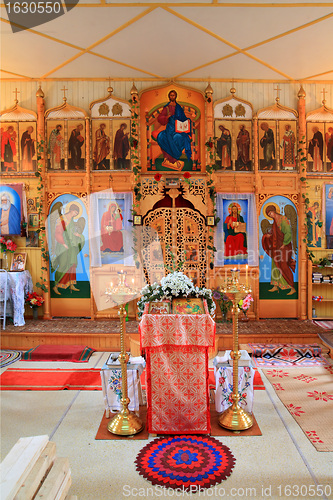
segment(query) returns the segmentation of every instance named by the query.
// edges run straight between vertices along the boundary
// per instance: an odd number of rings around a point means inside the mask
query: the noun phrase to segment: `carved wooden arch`
[[[199,211],[188,207],[182,207],[170,208],[162,207],[148,212],[143,219],[144,225],[154,228],[158,233],[163,253],[165,267],[172,269],[172,257],[168,248],[170,248],[175,257],[177,265],[183,261],[182,271],[192,279],[197,286],[206,286],[207,262],[206,254],[207,250],[207,230],[205,218]],[[144,242],[146,262],[149,261],[151,266],[150,271],[152,277],[159,278],[164,269],[161,269],[160,263],[154,263],[154,258],[148,254],[149,241]]]
[[[290,200],[294,204],[296,208],[298,213],[299,213],[299,205],[300,195],[296,193],[278,193],[279,195],[284,197]],[[267,199],[273,197],[271,196],[276,196],[276,193],[272,193],[268,194],[259,194],[258,199],[258,216],[259,216],[261,209],[261,208]]]

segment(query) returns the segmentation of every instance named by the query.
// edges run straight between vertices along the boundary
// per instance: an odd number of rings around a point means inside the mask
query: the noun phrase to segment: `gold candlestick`
[[[238,305],[239,301],[252,291],[247,285],[241,285],[238,280],[238,271],[235,269],[231,271],[232,277],[230,282],[227,281],[221,291],[226,294],[228,298],[232,300],[233,306],[232,310],[233,328],[233,351],[230,353],[233,360],[233,391],[231,397],[233,401],[232,405],[220,415],[218,422],[220,426],[235,431],[244,430],[250,428],[253,424],[253,418],[251,414],[243,409],[239,404],[238,375],[238,361],[241,355],[239,350],[238,335],[238,320],[239,310]]]
[[[119,284],[115,287],[110,286],[110,287],[106,289],[105,294],[111,297],[113,302],[117,304],[119,308],[118,313],[120,320],[120,331],[121,351],[118,358],[121,364],[122,382],[122,397],[120,401],[122,405],[122,410],[115,415],[109,422],[107,427],[108,431],[114,434],[124,436],[133,435],[140,432],[143,428],[143,424],[140,418],[133,412],[128,409],[130,401],[128,397],[127,372],[127,365],[129,357],[125,349],[125,319],[126,315],[125,304],[131,300],[136,295],[136,291],[126,285],[126,274],[122,270],[119,274]]]

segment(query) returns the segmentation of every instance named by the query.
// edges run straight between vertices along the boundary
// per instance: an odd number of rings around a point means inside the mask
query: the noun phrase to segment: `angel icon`
[[[84,246],[85,240],[83,233],[85,225],[85,219],[81,216],[82,208],[78,203],[72,202],[66,207],[67,211],[63,210],[63,205],[59,202],[52,208],[52,214],[58,214],[54,221],[52,239],[55,243],[53,247],[55,249],[51,256],[51,265],[52,269],[55,273],[55,285],[53,289],[56,294],[60,295],[59,289],[69,289],[74,292],[79,290],[75,285],[77,284],[76,277],[76,270],[78,262],[78,255]]]

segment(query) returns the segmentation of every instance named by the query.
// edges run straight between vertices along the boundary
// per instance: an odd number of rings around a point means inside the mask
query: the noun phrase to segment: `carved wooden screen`
[[[206,247],[207,229],[205,223],[205,218],[197,211],[187,207],[185,208],[159,208],[147,214],[144,219],[144,224],[156,229],[159,236],[165,265],[172,269],[172,259],[169,247],[175,256],[177,264],[182,261],[183,263],[182,271],[191,278],[195,285],[200,286],[206,286],[207,263],[206,254]],[[161,269],[160,260],[154,258],[154,249],[147,250],[150,242],[146,241],[143,246],[146,248],[146,254],[149,250],[151,255],[146,255],[146,262],[149,261],[149,282],[159,281],[164,274],[164,269]]]

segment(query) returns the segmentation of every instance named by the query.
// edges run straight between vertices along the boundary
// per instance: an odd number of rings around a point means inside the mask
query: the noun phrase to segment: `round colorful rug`
[[[20,351],[2,350],[0,352],[0,368],[2,368],[9,365],[16,361],[20,360],[21,358],[22,353]]]
[[[158,438],[148,443],[139,453],[135,461],[137,471],[154,485],[160,485],[171,488],[189,490],[193,491],[193,487],[204,489],[215,485],[230,476],[235,464],[235,460],[229,448],[210,436],[195,436],[185,435],[183,436],[171,436]]]

